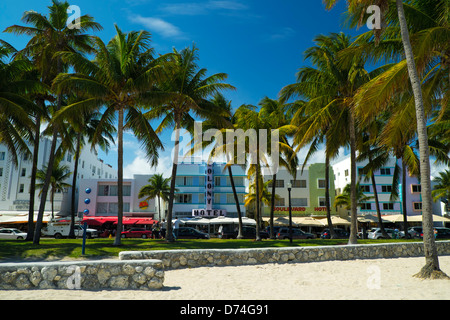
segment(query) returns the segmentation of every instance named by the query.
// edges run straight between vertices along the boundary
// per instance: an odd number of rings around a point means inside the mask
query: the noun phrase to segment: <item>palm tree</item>
[[[308,98],[305,105],[307,118],[297,135],[298,139],[297,145],[303,146],[311,142],[317,143],[317,137],[326,134],[327,154],[330,158],[336,154],[339,147],[350,145],[351,169],[351,198],[352,203],[351,210],[351,231],[348,243],[353,244],[357,242],[357,213],[356,208],[357,204],[356,193],[356,149],[357,129],[353,105],[354,96],[359,87],[380,71],[376,70],[369,73],[364,68],[367,58],[360,56],[354,56],[348,64],[341,63],[339,59],[339,53],[351,46],[351,37],[341,33],[333,33],[329,36],[319,35],[315,39],[316,46],[309,48],[305,53],[306,58],[310,60],[314,66],[301,68],[297,75],[297,83],[285,87],[280,94],[283,99],[288,99],[297,96]]]
[[[439,177],[436,177],[434,180],[435,183],[438,183],[434,186],[434,190],[432,192],[433,197],[434,201],[437,201],[442,198],[446,200],[447,202],[447,209],[448,207],[448,202],[450,199],[450,169],[449,171],[448,169],[444,171],[439,173]]]
[[[168,226],[172,224],[172,216],[178,160],[180,136],[180,131],[183,127],[189,131],[193,131],[194,119],[191,115],[191,112],[200,118],[207,119],[216,116],[217,107],[207,99],[224,89],[234,89],[234,87],[223,82],[228,76],[224,73],[219,73],[206,77],[207,69],[203,68],[199,69],[196,60],[198,60],[198,49],[194,46],[191,48],[186,48],[180,51],[174,50],[173,54],[169,56],[165,71],[167,75],[165,81],[159,84],[157,93],[161,103],[145,114],[149,120],[154,119],[163,118],[156,132],[160,133],[164,128],[173,127],[175,131],[174,154],[172,169],[171,182],[167,218],[166,216]],[[172,232],[172,228],[168,227],[166,239],[172,243],[174,239]]]
[[[20,35],[24,34],[32,37],[26,47],[18,53],[18,56],[25,56],[31,59],[40,73],[40,78],[42,83],[50,87],[54,78],[60,73],[63,72],[65,67],[59,57],[55,54],[60,51],[81,52],[92,53],[91,41],[91,37],[83,32],[90,30],[101,30],[101,26],[97,23],[93,21],[93,18],[87,15],[80,16],[79,28],[70,28],[66,25],[69,18],[67,11],[69,6],[69,2],[60,2],[56,0],[52,0],[52,5],[48,7],[49,11],[48,17],[34,11],[26,11],[22,17],[22,21],[33,26],[24,26],[14,25],[7,28],[5,32],[14,33]],[[48,164],[47,176],[41,191],[41,198],[34,237],[33,243],[38,245],[40,239],[43,215],[51,176],[58,135],[59,125],[53,125],[52,142]],[[55,97],[56,102],[55,111],[60,109],[62,101],[62,95],[60,94]],[[39,103],[40,107],[46,107],[42,96]],[[39,119],[36,116],[36,123]]]
[[[138,198],[144,198],[147,200],[157,198],[158,200],[158,209],[159,221],[161,221],[161,199],[166,203],[169,199],[170,191],[170,187],[169,183],[171,180],[171,178],[164,178],[162,174],[155,174],[148,180],[149,184],[142,187],[139,192]]]
[[[427,120],[425,110],[424,97],[421,85],[421,81],[417,66],[423,67],[428,65],[429,59],[422,60],[422,64],[417,65],[414,55],[409,29],[412,23],[408,23],[406,18],[403,0],[396,0],[395,3],[398,19],[396,22],[399,26],[406,63],[402,63],[407,68],[412,91],[413,92],[416,120],[416,127],[419,145],[420,169],[422,197],[423,226],[424,236],[425,265],[416,276],[421,278],[448,277],[440,270],[436,245],[433,230],[432,201],[431,191],[429,150],[427,128]],[[448,47],[450,36],[448,22],[448,14],[449,6],[448,1],[442,0],[425,2],[417,1],[416,3],[427,9],[427,13],[434,10],[437,21],[444,24],[422,32],[419,36],[423,40],[423,45],[418,47],[423,55],[418,57],[418,63],[424,56],[435,60],[435,53],[431,53],[442,49],[442,43],[447,50],[442,52],[448,52]],[[375,1],[369,0],[352,0],[348,2],[349,13],[362,22],[361,15],[361,9],[374,4],[378,5],[382,10],[383,18],[385,12],[388,12],[390,0],[379,0]],[[428,14],[421,19],[416,16],[416,22],[420,25],[431,20]],[[327,9],[329,9],[339,0],[325,0]],[[448,82],[447,85],[447,90],[445,94],[448,102]],[[379,38],[379,32],[377,32],[377,38]],[[444,57],[444,61],[449,60]],[[409,9],[414,6],[408,6]]]
[[[153,59],[153,50],[150,46],[150,34],[146,31],[123,33],[116,24],[116,34],[106,46],[100,38],[95,37],[95,59],[91,61],[81,55],[70,52],[64,52],[60,54],[62,60],[72,64],[78,73],[70,74],[60,74],[55,80],[54,85],[59,92],[72,92],[78,96],[80,100],[65,107],[56,114],[55,119],[66,117],[73,118],[77,114],[87,111],[99,111],[103,113],[93,137],[92,144],[97,144],[105,128],[111,126],[117,113],[118,118],[117,129],[118,151],[118,223],[114,245],[121,245],[121,233],[123,226],[123,133],[124,129],[131,129],[141,142],[152,167],[157,164],[159,149],[163,147],[161,142],[148,121],[143,115],[143,106],[149,106],[152,100],[151,91],[158,81],[158,71],[161,67],[160,62],[164,57]]]
[[[344,205],[347,210],[351,210],[351,193],[350,188],[351,188],[350,184],[347,184],[344,188],[342,193],[336,196],[335,199],[334,206],[336,207],[339,205]],[[360,206],[366,202],[374,198],[373,196],[366,196],[360,186],[360,185],[359,181],[356,185],[357,189],[356,197],[357,199],[357,206]]]
[[[290,126],[292,118],[292,108],[293,104],[289,104],[285,103],[281,100],[276,100],[266,97],[261,100],[259,104],[261,107],[260,112],[261,116],[267,120],[271,130],[281,130],[281,134],[279,135],[279,139],[282,145],[288,146],[287,148],[283,147],[281,155],[272,155],[278,157],[278,162],[289,171],[294,180],[296,179],[298,160],[297,153],[293,151],[288,140],[294,131],[294,127]],[[270,238],[272,239],[276,238],[273,232],[274,215],[277,173],[278,168],[274,168],[272,173],[273,179],[271,195],[272,195],[270,209],[270,216],[269,220],[270,232]]]
[[[106,125],[100,127],[103,131],[96,140],[96,144],[92,144],[98,126],[102,115],[98,112],[89,111],[76,114],[76,119],[70,119],[68,131],[66,135],[66,139],[69,139],[75,152],[74,153],[74,167],[72,183],[71,208],[71,221],[69,234],[68,238],[75,238],[74,224],[75,222],[75,213],[76,189],[78,172],[78,168],[80,153],[87,140],[91,145],[91,149],[95,149],[98,145],[103,151],[107,152],[110,146],[110,141],[114,141],[113,135],[116,131],[115,127]]]
[[[192,140],[193,147],[189,152],[189,154],[194,154],[198,146],[204,149],[212,145],[213,147],[209,156],[210,159],[224,154],[228,162],[224,169],[228,171],[228,173],[236,207],[236,211],[238,216],[238,230],[237,239],[243,238],[242,227],[242,218],[241,207],[236,189],[232,170],[232,166],[235,162],[235,158],[231,159],[232,154],[227,153],[227,145],[223,143],[223,135],[226,135],[227,130],[233,130],[234,128],[233,122],[234,116],[232,113],[231,101],[227,100],[222,93],[216,93],[211,101],[214,104],[222,111],[218,113],[223,115],[222,116],[208,119],[202,122],[202,138],[197,137]],[[203,139],[203,135],[212,131],[215,133],[219,133],[222,138],[216,141],[215,136],[210,139]]]
[[[50,186],[50,196],[52,216],[52,221],[54,218],[54,196],[56,192],[65,192],[65,190],[71,186],[70,184],[65,182],[69,179],[71,175],[70,168],[66,165],[60,165],[58,161],[56,161],[52,169],[51,175]],[[36,187],[42,190],[46,179],[47,174],[48,166],[44,166],[43,169],[37,170],[36,179],[41,182],[36,184]]]
[[[257,198],[256,185],[256,179],[253,173],[248,177],[252,181],[249,185],[249,193],[245,197],[245,205],[247,208],[247,210],[255,212],[258,206],[261,208],[262,204],[267,205],[265,206],[270,206],[272,202],[272,195],[269,190],[271,182],[273,185],[273,180],[269,180],[264,183],[262,176],[259,176],[259,183],[261,186],[259,189],[259,195]],[[255,217],[256,223],[258,226],[261,218]],[[277,195],[273,196],[277,200],[281,198]]]

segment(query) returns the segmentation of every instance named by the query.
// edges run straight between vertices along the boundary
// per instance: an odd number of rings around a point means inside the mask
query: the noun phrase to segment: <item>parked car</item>
[[[437,233],[436,235],[436,239],[450,239],[450,228],[438,227],[434,227],[434,229]],[[423,231],[420,235],[420,238],[423,238]]]
[[[27,233],[25,233],[15,228],[3,228],[1,229],[0,230],[0,239],[16,239],[21,240],[26,239]]]
[[[334,228],[335,236],[336,236],[335,239],[348,239],[349,237],[349,232],[343,229],[339,228]],[[330,239],[331,237],[329,229],[325,229],[321,234],[320,237],[323,239]]]
[[[373,228],[369,230],[367,234],[368,235],[368,239],[382,239],[383,237],[382,233],[380,228]],[[385,228],[386,233],[387,233],[390,238],[403,238],[406,236],[405,235],[404,231],[397,231],[393,229]]]
[[[411,238],[421,238],[421,234],[423,233],[423,230],[421,226],[417,226],[413,227],[410,227],[408,230],[408,232]]]
[[[210,238],[209,234],[199,231],[197,229],[189,227],[181,227],[177,229],[177,233],[176,238],[179,239],[208,239]]]
[[[274,226],[273,229],[273,233],[275,237],[278,232],[280,228],[283,228],[280,226]],[[265,231],[270,235],[270,226],[267,226]]]
[[[121,232],[121,237],[124,238],[142,238],[144,239],[151,238],[152,233],[151,230],[147,230],[143,228],[131,228],[131,229]]]
[[[296,228],[292,228],[292,238],[295,239],[313,239],[317,237],[313,234],[304,232],[300,229]],[[281,228],[280,228],[277,234],[277,238],[280,239],[289,239],[290,235],[289,228],[283,228],[285,227]]]
[[[226,239],[236,239],[238,234],[237,227],[238,226],[224,226],[220,232],[219,233],[219,238]],[[242,235],[244,239],[255,239],[256,237],[256,228],[251,226],[242,226]],[[265,231],[260,231],[260,238],[263,239],[268,239],[269,237],[269,233]]]

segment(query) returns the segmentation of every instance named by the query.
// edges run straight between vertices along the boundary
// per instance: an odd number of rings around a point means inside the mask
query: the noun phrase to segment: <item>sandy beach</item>
[[[165,276],[164,289],[160,291],[96,291],[74,290],[42,290],[0,291],[0,299],[39,299],[51,300],[55,299],[72,300],[215,300],[296,300],[306,299],[317,300],[323,299],[342,300],[376,299],[389,300],[429,300],[450,300],[450,280],[422,280],[411,277],[424,265],[424,258],[399,258],[397,259],[384,259],[285,264],[271,264],[251,266],[209,267],[166,271]],[[441,256],[440,261],[441,270],[450,275],[450,256]]]

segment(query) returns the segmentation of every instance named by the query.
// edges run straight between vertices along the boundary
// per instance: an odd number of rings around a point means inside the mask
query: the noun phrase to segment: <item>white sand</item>
[[[272,264],[253,266],[227,267],[211,267],[166,271],[165,275],[164,289],[160,291],[95,291],[73,290],[42,290],[0,291],[0,299],[80,299],[84,300],[99,299],[164,300],[178,299],[187,300],[262,300],[337,299],[381,299],[385,300],[414,299],[432,299],[445,300],[450,299],[450,280],[422,280],[411,277],[425,264],[425,258],[400,258],[398,259],[384,259],[287,264]],[[450,275],[450,256],[443,256],[439,258],[441,270]]]

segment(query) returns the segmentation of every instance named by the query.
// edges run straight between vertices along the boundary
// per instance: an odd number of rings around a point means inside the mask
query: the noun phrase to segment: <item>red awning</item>
[[[84,223],[86,221],[88,225],[93,226],[100,226],[104,224],[104,223],[111,222],[116,225],[117,223],[118,218],[116,217],[102,217],[99,216],[95,217],[84,217],[82,221]],[[151,218],[145,218],[135,217],[131,218],[127,217],[124,217],[122,221],[124,225],[142,225],[153,224],[157,222],[157,221]]]

